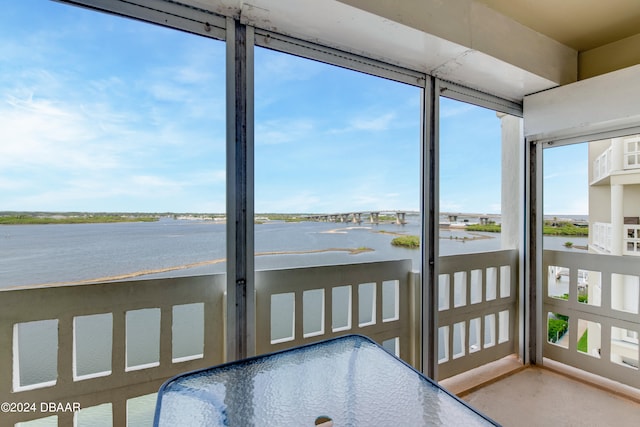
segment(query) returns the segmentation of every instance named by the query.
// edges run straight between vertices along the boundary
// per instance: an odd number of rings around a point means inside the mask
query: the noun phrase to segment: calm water
[[[84,224],[54,225],[0,226],[0,287],[6,287],[54,283],[65,283],[145,272],[151,273],[136,278],[164,277],[224,272],[225,262],[214,262],[225,259],[225,224],[183,220],[164,219],[151,223]],[[409,223],[404,225],[388,224],[350,224],[306,222],[300,223],[274,222],[256,225],[256,269],[263,269],[411,258],[418,269],[420,251],[395,247],[390,244],[395,235],[389,233],[420,234],[420,228],[415,217],[409,217]],[[462,237],[475,237],[463,231],[441,230],[440,249],[441,255],[487,251],[500,249],[500,235],[493,233],[477,233],[487,238],[463,241]],[[353,254],[343,251],[332,251],[314,254],[268,255],[263,253],[290,251],[308,251],[322,249],[352,249],[361,247],[373,248],[372,252]],[[171,270],[171,268],[210,260],[208,265],[182,270]],[[560,238],[559,248],[567,240]]]

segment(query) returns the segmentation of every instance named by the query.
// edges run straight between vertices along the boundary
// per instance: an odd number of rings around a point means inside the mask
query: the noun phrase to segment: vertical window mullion
[[[424,90],[421,116],[423,121],[421,136],[421,186],[422,242],[422,293],[422,371],[431,378],[437,378],[438,351],[438,323],[437,316],[438,296],[437,292],[438,266],[438,229],[439,225],[438,214],[439,209],[438,180],[438,137],[439,131],[438,82],[429,76]]]
[[[253,257],[254,253],[253,206],[253,39],[253,28],[229,19],[227,29],[227,213],[227,360],[233,360],[248,357],[255,353],[254,331],[255,317],[254,278]]]

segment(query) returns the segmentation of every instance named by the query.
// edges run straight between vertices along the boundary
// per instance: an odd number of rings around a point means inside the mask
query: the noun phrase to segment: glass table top
[[[165,383],[159,391],[154,425],[163,427],[190,426],[323,426],[489,426],[497,424],[473,409],[403,362],[369,339],[358,335],[350,335],[263,356],[255,357],[177,376]]]

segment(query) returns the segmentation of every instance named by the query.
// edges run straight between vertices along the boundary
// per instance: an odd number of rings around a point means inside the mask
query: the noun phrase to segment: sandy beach
[[[193,268],[222,263],[226,262],[226,257],[217,259],[202,261],[193,263],[148,270],[144,270],[116,275],[85,280],[45,283],[33,285],[29,285],[6,288],[7,290],[12,289],[39,287],[47,287],[67,285],[81,285],[126,280],[147,275],[164,273],[168,272]],[[346,252],[350,254],[356,254],[375,251],[373,248],[333,248],[295,251],[272,251],[255,253],[255,256],[286,255],[299,255],[329,252]]]

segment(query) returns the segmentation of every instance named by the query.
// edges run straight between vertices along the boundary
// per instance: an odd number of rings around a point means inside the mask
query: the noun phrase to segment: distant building
[[[589,192],[589,214],[591,230],[589,244],[591,250],[596,253],[618,255],[640,255],[640,134],[628,137],[589,142],[590,183]]]
[[[589,219],[590,223],[589,244],[589,252],[619,256],[640,256],[640,135],[589,142]],[[622,275],[613,274],[611,278],[611,310],[637,313],[640,285],[638,276]],[[613,327],[611,339],[612,362],[638,367],[638,331]],[[599,273],[589,273],[588,304],[601,305],[601,294],[602,278]],[[588,333],[588,348],[590,352],[597,351],[600,347],[600,333]],[[589,322],[588,329],[601,328],[599,323]]]

